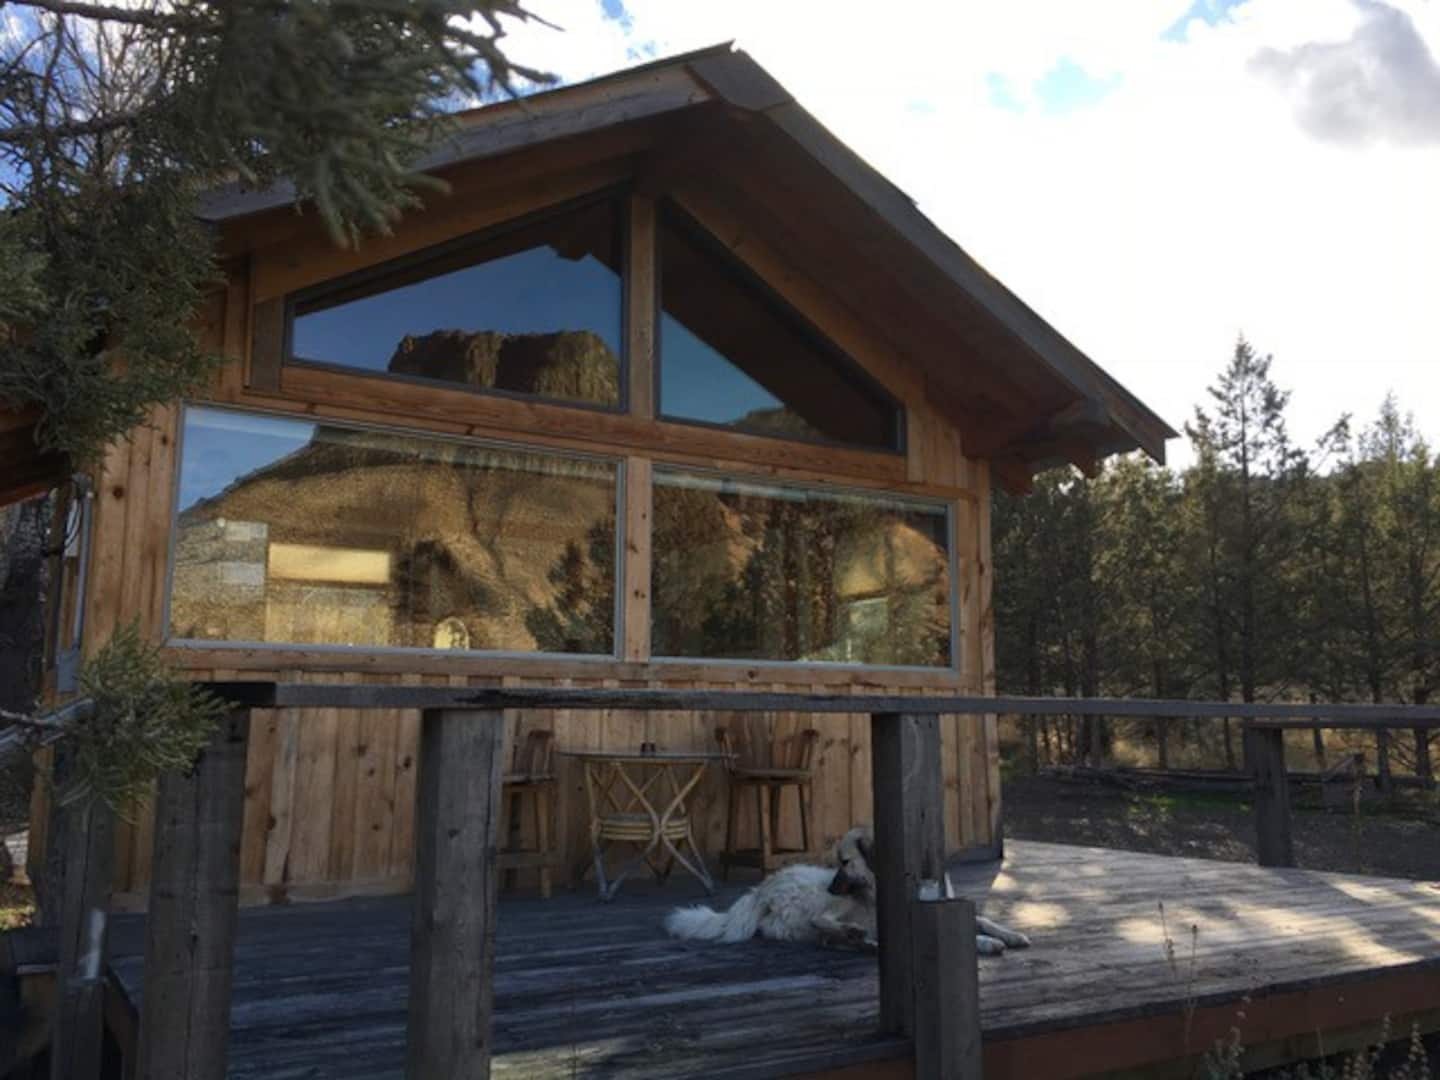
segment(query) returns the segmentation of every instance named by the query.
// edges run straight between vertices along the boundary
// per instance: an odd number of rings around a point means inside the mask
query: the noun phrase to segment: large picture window
[[[877,494],[841,492],[744,482],[669,469],[656,469],[654,476],[652,607],[652,651],[658,657],[857,663],[867,665],[945,667],[951,663],[952,597],[948,514],[944,505]]]
[[[185,412],[169,613],[170,637],[180,640],[614,655],[618,467],[609,461],[205,408],[188,408]]]
[[[901,449],[901,412],[897,403],[857,366],[753,278],[693,224],[672,209],[662,216],[660,243],[659,403],[662,416],[723,426],[747,432],[889,450]]]
[[[623,299],[619,210],[611,200],[567,211],[478,240],[468,240],[304,294],[294,301],[290,330],[290,360],[462,385],[470,388],[615,408],[621,404]]]

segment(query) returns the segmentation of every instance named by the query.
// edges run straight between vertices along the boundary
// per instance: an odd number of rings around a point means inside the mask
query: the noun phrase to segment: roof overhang
[[[617,129],[647,126],[658,133],[646,164],[656,188],[675,183],[701,184],[783,240],[784,250],[922,372],[930,398],[957,423],[966,455],[991,461],[1002,484],[1022,491],[1037,470],[1068,462],[1089,473],[1104,456],[1139,449],[1163,464],[1166,440],[1177,433],[991,275],[928,219],[906,195],[825,129],[745,53],[721,45],[458,115],[458,129],[417,164],[421,170],[435,172]],[[204,200],[202,217],[228,229],[246,219],[294,205],[295,191],[284,185],[263,191],[217,190]]]

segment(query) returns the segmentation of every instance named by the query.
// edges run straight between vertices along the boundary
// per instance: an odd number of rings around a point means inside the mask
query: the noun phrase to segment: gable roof
[[[1177,433],[976,262],[918,209],[913,200],[832,135],[747,54],[720,45],[458,115],[460,128],[417,164],[426,171],[493,158],[547,143],[626,126],[653,125],[660,134],[653,167],[662,174],[702,176],[742,213],[785,238],[784,251],[870,324],[925,374],[928,395],[958,424],[966,454],[991,460],[1006,487],[1024,488],[1033,472],[1068,460],[1088,470],[1102,456],[1139,448],[1163,464],[1166,440]],[[283,185],[261,192],[219,189],[205,198],[201,216],[222,225],[293,204],[294,190]]]

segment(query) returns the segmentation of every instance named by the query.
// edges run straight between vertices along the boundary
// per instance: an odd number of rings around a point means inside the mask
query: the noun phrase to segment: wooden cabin
[[[96,478],[91,563],[79,600],[87,648],[133,617],[194,678],[491,686],[734,688],[916,694],[994,691],[990,543],[991,485],[1023,491],[1034,471],[1067,460],[1088,471],[1105,455],[1139,448],[1162,460],[1168,427],[943,235],[907,197],[834,138],[746,55],[723,46],[467,113],[423,166],[450,186],[383,236],[344,251],[287,191],[217,193],[205,206],[222,245],[227,280],[203,313],[203,336],[229,360],[211,387],[112,448]],[[262,713],[251,730],[241,862],[242,899],[252,903],[406,890],[411,870],[418,715],[403,711]],[[821,730],[813,772],[819,845],[872,816],[867,719],[555,711],[513,713],[511,730],[552,729],[556,748],[712,747],[717,723],[747,724],[752,744],[774,749],[812,723]],[[946,836],[952,851],[998,855],[1001,815],[996,723],[944,718]],[[144,814],[118,828],[117,894],[134,905],[146,896],[152,825]],[[577,768],[561,756],[558,816],[565,868],[583,861],[586,811]],[[713,856],[724,836],[725,779],[717,768],[692,805],[702,849]]]

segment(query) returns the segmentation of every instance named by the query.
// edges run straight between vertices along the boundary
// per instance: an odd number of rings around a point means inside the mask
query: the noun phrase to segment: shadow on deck
[[[1228,1034],[1243,1006],[1242,1036],[1262,1065],[1311,1055],[1320,1029],[1333,1049],[1341,1031],[1369,1029],[1387,1013],[1402,1033],[1413,1019],[1440,1029],[1440,886],[1016,841],[1003,864],[958,867],[951,879],[990,916],[1030,933],[1035,947],[980,962],[987,1077],[1080,1076],[1190,1058]],[[736,946],[686,944],[667,939],[660,923],[670,905],[695,901],[698,890],[680,887],[661,892],[628,887],[614,903],[602,906],[588,890],[543,900],[501,900],[495,990],[495,1075],[503,1077],[641,1076],[772,1077],[864,1066],[852,1075],[910,1075],[909,1044],[874,1036],[877,980],[873,957],[758,941]],[[397,1077],[403,1074],[409,911],[406,897],[245,910],[241,916],[232,1014],[231,1077],[281,1080]],[[132,999],[139,994],[143,925],[139,916],[116,919],[112,965]],[[716,900],[725,905],[744,888],[732,887]]]

